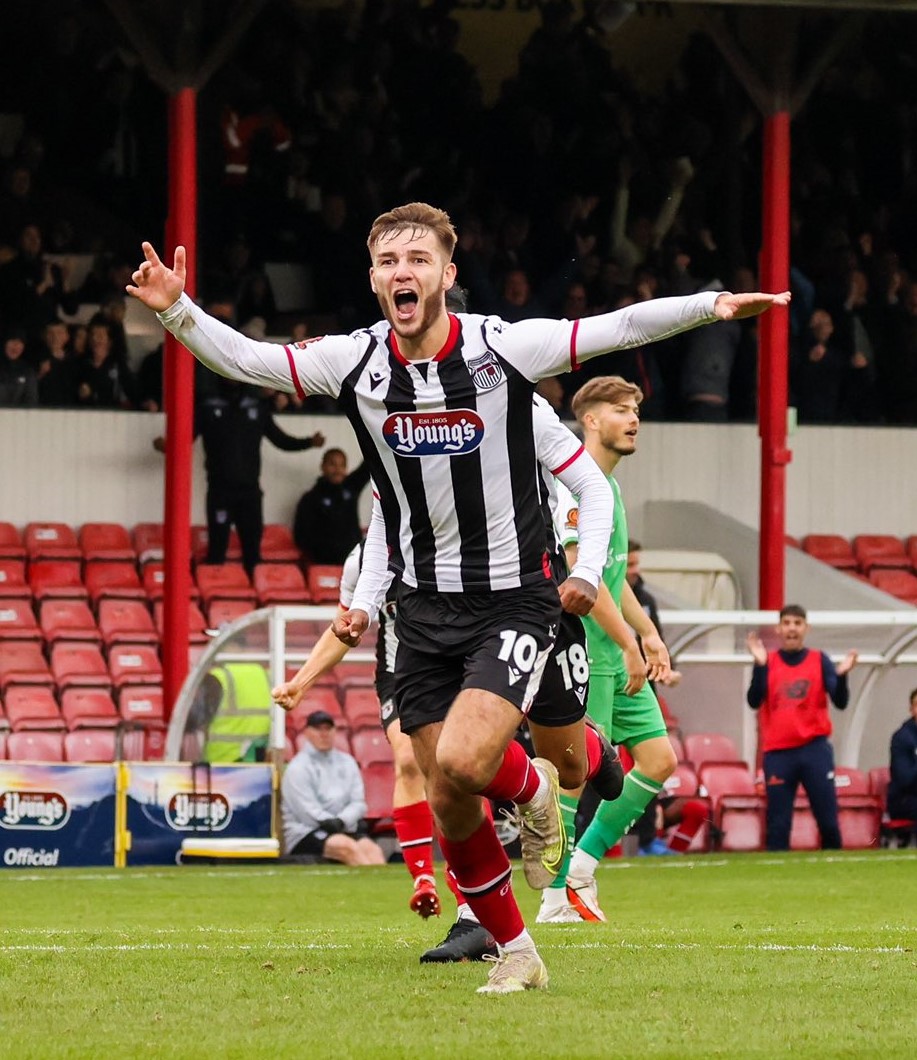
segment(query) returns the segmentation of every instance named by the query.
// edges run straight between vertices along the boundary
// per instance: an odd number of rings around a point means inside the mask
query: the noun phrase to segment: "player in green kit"
[[[598,862],[641,815],[676,767],[676,757],[670,743],[661,709],[647,679],[665,681],[671,669],[668,654],[660,635],[626,582],[628,539],[626,516],[619,486],[612,475],[621,458],[635,453],[639,421],[640,388],[615,375],[591,379],[574,395],[573,410],[583,429],[586,449],[607,476],[615,497],[614,525],[600,593],[594,610],[585,619],[590,675],[588,714],[613,743],[626,746],[635,760],[634,770],[627,774],[621,796],[613,802],[602,802],[571,859],[566,877],[566,903],[582,919],[594,921],[606,919],[598,904],[594,874]],[[569,497],[570,507],[565,511],[563,499],[558,506],[561,539],[568,548],[568,558],[575,558],[576,501]],[[569,911],[542,916],[542,923],[575,918]],[[642,639],[645,662],[632,630]],[[566,794],[568,808],[576,795]]]

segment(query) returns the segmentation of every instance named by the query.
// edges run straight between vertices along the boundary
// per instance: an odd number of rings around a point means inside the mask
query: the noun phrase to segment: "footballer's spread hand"
[[[369,625],[369,615],[363,610],[349,610],[340,614],[333,622],[331,627],[334,634],[341,642],[351,647],[357,646],[360,642]]]
[[[597,595],[597,589],[585,580],[577,577],[568,577],[559,587],[560,600],[564,611],[580,616],[587,615],[592,609],[595,603]]]

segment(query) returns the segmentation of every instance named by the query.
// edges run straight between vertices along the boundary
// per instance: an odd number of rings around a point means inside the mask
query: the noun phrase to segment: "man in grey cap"
[[[328,711],[316,710],[307,716],[305,732],[307,742],[288,764],[281,781],[281,805],[285,850],[288,855],[309,855],[349,865],[382,864],[386,861],[382,848],[366,835],[364,821],[366,809],[364,786],[358,764],[353,756],[335,748],[335,719]]]

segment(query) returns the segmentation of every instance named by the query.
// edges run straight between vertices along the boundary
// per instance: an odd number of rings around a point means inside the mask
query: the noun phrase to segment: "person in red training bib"
[[[748,706],[759,712],[767,806],[766,821],[766,844],[768,851],[788,850],[796,790],[801,782],[806,792],[819,829],[822,849],[840,849],[841,845],[834,777],[834,756],[830,739],[832,727],[828,706],[829,697],[838,709],[845,709],[849,700],[847,676],[857,662],[857,652],[851,649],[836,667],[825,653],[803,647],[809,627],[805,608],[792,604],[781,609],[777,633],[780,643],[779,650],[768,653],[757,633],[750,632],[746,640],[755,663],[747,697]]]

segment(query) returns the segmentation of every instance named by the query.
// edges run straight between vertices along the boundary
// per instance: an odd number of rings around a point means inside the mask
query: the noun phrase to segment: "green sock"
[[[568,845],[566,854],[560,870],[554,882],[550,885],[550,889],[558,889],[565,888],[567,873],[575,839],[575,820],[579,801],[578,797],[561,792],[559,798],[563,823],[567,838]]]
[[[580,840],[577,848],[597,859],[601,859],[610,848],[615,845],[641,815],[652,798],[660,793],[663,786],[639,773],[634,769],[625,775],[622,793],[614,802],[602,801],[592,821]]]

